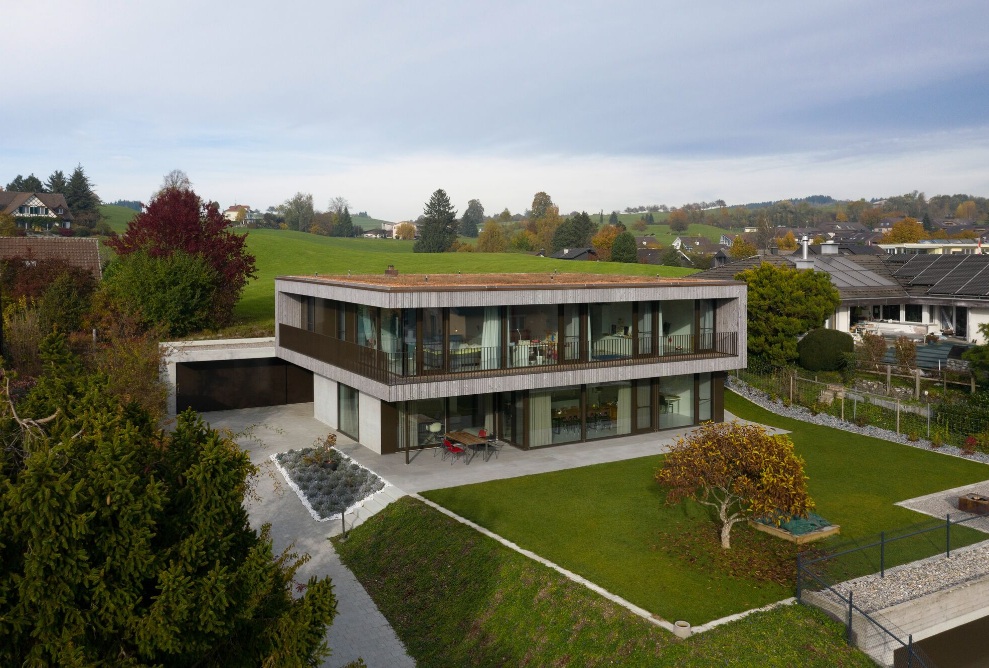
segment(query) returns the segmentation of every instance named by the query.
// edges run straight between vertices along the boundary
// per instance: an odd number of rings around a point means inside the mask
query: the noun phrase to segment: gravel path
[[[786,406],[780,401],[770,401],[764,392],[758,390],[739,380],[729,376],[727,386],[733,391],[765,409],[782,416],[895,442],[927,450],[931,450],[929,441],[923,439],[912,442],[908,440],[907,435],[869,425],[861,427],[855,424],[824,413],[813,414],[806,408],[795,405]],[[972,455],[964,455],[960,449],[954,446],[946,445],[934,451],[940,454],[956,456],[989,464],[989,454],[978,452]]]

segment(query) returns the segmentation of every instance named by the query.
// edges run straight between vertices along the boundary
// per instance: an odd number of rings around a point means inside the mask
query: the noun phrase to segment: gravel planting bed
[[[939,556],[887,570],[883,579],[878,573],[835,585],[834,589],[847,600],[849,591],[854,591],[854,603],[866,612],[876,611],[932,593],[958,586],[983,577],[989,574],[989,547],[984,543],[954,551],[950,558]],[[836,603],[842,603],[832,592],[825,591],[820,594]]]
[[[729,377],[727,386],[733,391],[765,409],[782,416],[895,442],[923,449],[928,449],[943,454],[951,455],[989,464],[989,454],[978,452],[971,455],[964,455],[959,447],[947,445],[935,450],[931,449],[929,441],[923,439],[911,442],[906,435],[869,425],[859,426],[824,413],[813,414],[806,408],[796,405],[785,406],[782,401],[772,401],[762,392],[737,379]]]
[[[296,450],[292,450],[271,456],[273,461],[309,509],[315,519],[328,520],[336,517],[361,501],[384,488],[385,484],[376,474],[358,464],[334,447],[317,446]]]

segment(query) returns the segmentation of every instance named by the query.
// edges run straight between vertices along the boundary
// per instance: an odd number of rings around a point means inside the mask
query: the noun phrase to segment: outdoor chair
[[[488,461],[492,453],[497,457],[502,445],[494,434],[488,434],[484,428],[478,431],[478,436],[486,439],[486,448]]]
[[[443,456],[444,460],[447,456],[451,457],[451,464],[455,462],[459,457],[464,457],[466,464],[466,451],[464,447],[451,441],[448,439],[444,439],[443,444],[444,451]]]

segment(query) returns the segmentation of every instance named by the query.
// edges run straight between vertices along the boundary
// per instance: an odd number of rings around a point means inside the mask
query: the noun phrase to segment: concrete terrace
[[[326,635],[332,654],[322,665],[326,668],[336,668],[362,657],[369,668],[414,665],[395,633],[353,574],[341,563],[328,538],[341,532],[340,521],[315,521],[296,494],[288,486],[269,458],[274,454],[308,447],[332,431],[328,426],[314,419],[312,403],[290,405],[205,413],[202,417],[216,429],[229,429],[262,470],[255,487],[256,497],[246,502],[253,528],[269,522],[275,553],[292,546],[298,553],[308,553],[312,559],[299,570],[297,578],[302,583],[314,575],[331,577],[338,602],[338,615]],[[693,426],[675,430],[524,451],[506,445],[486,462],[478,455],[468,464],[446,460],[429,450],[413,453],[407,466],[404,453],[380,455],[339,433],[336,447],[392,485],[344,518],[348,529],[358,525],[396,498],[421,491],[547,472],[660,454]]]

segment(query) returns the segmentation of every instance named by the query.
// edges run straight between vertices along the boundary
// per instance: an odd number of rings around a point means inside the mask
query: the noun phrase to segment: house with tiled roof
[[[841,298],[841,303],[825,326],[844,331],[868,329],[890,336],[904,335],[921,339],[930,334],[951,336],[980,344],[989,343],[979,330],[979,325],[989,324],[989,256],[977,252],[968,254],[899,254],[875,253],[875,246],[863,247],[825,243],[791,255],[766,255],[747,258],[697,274],[701,278],[727,280],[747,269],[758,266],[763,262],[828,273]]]
[[[47,237],[0,237],[0,261],[8,261],[15,260],[27,262],[40,262],[56,260],[63,261],[70,266],[81,268],[91,273],[95,280],[100,280],[102,276],[98,238]]]
[[[599,259],[597,252],[594,248],[588,247],[581,247],[579,248],[565,248],[555,252],[550,257],[553,259],[576,260],[586,261]]]
[[[39,226],[46,229],[53,227],[70,229],[73,218],[64,195],[56,193],[22,192],[0,191],[0,213],[13,216],[17,220],[19,227],[32,227]]]

